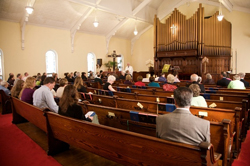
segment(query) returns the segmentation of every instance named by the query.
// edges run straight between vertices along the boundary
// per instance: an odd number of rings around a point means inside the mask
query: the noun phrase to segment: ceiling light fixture
[[[138,33],[136,25],[136,22],[137,18],[135,21],[135,26],[134,35],[137,35]]]
[[[222,13],[222,10],[221,3],[220,1],[219,11],[219,15],[217,17],[218,21],[222,21],[222,20],[224,16]]]
[[[98,27],[99,23],[96,16],[97,16],[97,7],[95,10],[95,21],[93,23],[94,27]]]
[[[32,13],[34,9],[34,8],[30,6],[26,6],[25,8],[28,14],[32,14]]]

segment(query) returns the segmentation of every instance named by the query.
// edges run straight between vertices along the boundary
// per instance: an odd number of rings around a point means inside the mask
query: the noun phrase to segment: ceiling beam
[[[71,39],[71,51],[73,54],[74,50],[74,38],[77,31],[78,30],[79,30],[82,24],[92,12],[94,9],[95,8],[90,8],[85,12],[84,12],[80,19],[79,19],[71,29],[70,31]],[[98,0],[96,3],[97,6],[101,1],[102,0]]]
[[[223,5],[224,6],[231,12],[232,12],[233,8],[233,7],[232,3],[228,0],[219,0]]]
[[[112,36],[115,35],[116,31],[126,23],[128,19],[128,17],[125,17],[122,21],[117,24],[106,36],[106,50],[108,54],[108,52],[109,42]],[[151,0],[145,0],[139,4],[132,12],[133,17],[134,16],[146,6]]]
[[[152,1],[153,0],[145,0],[139,4],[133,11],[132,13],[133,15],[134,16],[145,7],[148,3]]]
[[[101,11],[102,11],[116,15],[117,15],[128,18],[134,19],[133,11],[129,11],[125,13],[118,11],[120,10],[113,9],[98,5],[97,9]],[[89,2],[89,1],[73,0],[68,0],[71,2],[83,5],[94,8],[96,8],[96,4],[94,3]],[[153,25],[153,21],[152,20],[148,20],[144,18],[138,17],[137,20],[148,23]],[[147,1],[149,0],[145,0]]]

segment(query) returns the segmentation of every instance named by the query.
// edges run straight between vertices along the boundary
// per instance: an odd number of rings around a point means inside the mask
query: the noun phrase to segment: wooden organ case
[[[217,17],[218,13],[217,11],[213,16],[204,18],[204,9],[200,3],[198,10],[192,17],[186,20],[186,16],[181,13],[176,9],[172,12],[169,18],[167,18],[165,23],[161,23],[155,15],[154,24],[154,66],[155,74],[160,74],[164,64],[171,64],[171,66],[180,66],[180,74],[187,75],[194,73],[201,75],[205,73],[218,74],[222,71],[230,71],[231,51],[231,23],[224,19],[222,21],[218,21]],[[208,57],[208,62],[202,63],[202,60],[204,57]]]

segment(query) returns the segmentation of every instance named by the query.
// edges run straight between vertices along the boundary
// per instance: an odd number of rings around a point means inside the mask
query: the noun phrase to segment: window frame
[[[55,66],[56,70],[55,73],[59,74],[58,73],[58,55],[56,51],[52,49],[51,49],[47,51],[46,50],[45,56],[45,70],[47,74],[47,76],[52,76],[52,73],[48,73],[47,70],[47,59],[46,58],[47,58],[46,54],[48,53],[46,52],[52,51],[55,55],[56,68]]]
[[[0,53],[1,58],[0,56],[1,60],[2,72],[2,80],[5,80],[5,74],[4,70],[5,72],[4,67],[4,55],[2,49],[0,49],[0,51],[1,55]],[[1,75],[0,74],[0,76],[1,76]]]
[[[89,65],[88,58],[89,54],[92,54],[93,58],[93,66],[94,70],[91,72],[96,73],[96,56],[93,52],[89,52],[87,55],[87,72],[89,72]]]

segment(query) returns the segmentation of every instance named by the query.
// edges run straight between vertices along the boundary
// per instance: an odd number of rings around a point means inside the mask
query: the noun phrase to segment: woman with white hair
[[[115,91],[117,90],[113,89],[112,85],[115,81],[116,79],[117,78],[112,75],[111,75],[109,76],[107,81],[103,87],[104,90]]]
[[[240,76],[238,75],[234,75],[233,77],[233,81],[230,81],[229,85],[228,83],[228,89],[246,89],[244,83],[240,81]]]
[[[170,74],[168,74],[167,79],[167,83],[163,85],[163,90],[166,91],[172,91],[172,92],[178,87],[174,85],[173,84],[175,79],[174,75]]]

